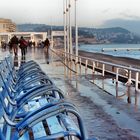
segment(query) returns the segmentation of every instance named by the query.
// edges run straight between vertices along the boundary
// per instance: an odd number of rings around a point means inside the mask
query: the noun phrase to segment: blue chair
[[[45,135],[47,136],[41,138],[39,139],[53,140],[55,139],[68,137],[70,138],[71,136],[76,137],[81,140],[86,140],[87,138],[86,139],[85,129],[81,118],[78,112],[72,104],[66,102],[62,102],[55,104],[55,103],[53,104],[44,106],[34,111],[29,113],[21,120],[17,122],[15,120],[7,115],[4,108],[3,107],[2,103],[0,101],[0,108],[1,112],[0,113],[0,117],[3,117],[5,121],[4,124],[4,126],[8,125],[12,128],[10,129],[14,128],[13,134],[11,140],[17,140],[23,135],[31,128],[40,122],[51,117],[56,116],[59,120],[61,122],[60,125],[62,125],[64,129],[59,132],[49,135]],[[73,114],[76,118],[78,123],[78,129],[72,126],[71,122],[70,124],[70,119],[67,114],[69,113]],[[2,140],[3,140],[7,137],[4,134],[6,133],[1,131],[0,132],[0,136]],[[5,130],[7,129],[3,129],[3,131]]]
[[[0,75],[0,118],[3,117],[5,121],[4,126],[0,131],[0,139],[3,140],[7,139],[5,133],[9,132],[9,127],[10,125],[11,135],[10,140],[17,140],[27,132],[32,129],[35,125],[48,119],[53,117],[57,119],[59,124],[62,128],[53,133],[49,133],[45,136],[40,137],[39,140],[52,140],[60,138],[64,138],[71,139],[73,136],[80,140],[88,140],[86,135],[84,126],[81,118],[76,108],[73,104],[64,101],[64,96],[61,90],[57,88],[49,78],[34,61],[30,61],[22,65],[18,71],[15,70],[12,64],[12,59],[8,56],[0,65],[0,70],[1,68]],[[27,106],[31,102],[38,102],[42,99],[47,100],[47,103],[43,103],[43,106],[41,106],[32,111],[28,111],[24,110],[24,106]],[[72,122],[71,118],[69,114],[71,114],[77,121],[78,126],[76,127]],[[30,139],[28,136],[26,140]],[[48,125],[49,128],[52,125]],[[92,140],[95,138],[91,139]]]
[[[18,86],[22,81],[22,84],[30,80],[32,83],[33,79],[35,81],[36,79],[36,81],[40,79],[38,78],[43,78],[43,76],[45,80],[45,78],[49,79],[49,78],[40,68],[39,70],[34,68],[37,68],[35,67],[32,69],[27,70],[23,73],[18,76],[14,73],[16,73],[14,69],[13,69],[9,66],[7,61],[5,60],[4,60],[1,62],[3,66],[1,67],[5,70],[3,71],[8,73],[8,75],[11,75],[12,80],[16,83],[18,83]]]
[[[32,89],[32,90],[36,89],[36,86],[38,86],[37,88],[42,85],[47,85],[45,86],[53,87],[54,85],[53,83],[47,75],[39,75],[33,78],[26,80],[23,79],[23,82],[18,82],[17,84],[14,80],[12,75],[10,74],[8,68],[7,70],[5,65],[4,67],[4,62],[3,60],[0,64],[0,70],[1,68],[0,75],[0,76],[4,84],[8,91],[10,87],[10,89],[15,95],[13,96],[17,96],[22,92],[26,92]],[[8,95],[12,97],[10,98],[15,98],[10,95]]]

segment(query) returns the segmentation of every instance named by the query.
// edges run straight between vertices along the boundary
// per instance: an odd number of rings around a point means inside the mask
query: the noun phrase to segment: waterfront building
[[[0,18],[0,32],[15,32],[16,30],[16,25],[13,21],[12,23],[12,20],[8,19]]]
[[[1,47],[1,43],[4,42],[7,44],[8,44],[9,40],[10,42],[11,37],[15,35],[19,38],[22,36],[27,40],[30,41],[35,42],[36,45],[38,41],[41,40],[45,40],[47,36],[47,33],[45,32],[36,32],[38,33],[34,32],[16,32],[16,24],[10,19],[8,19],[0,18],[0,45]]]

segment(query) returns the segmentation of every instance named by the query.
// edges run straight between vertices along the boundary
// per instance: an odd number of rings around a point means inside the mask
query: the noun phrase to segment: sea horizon
[[[87,51],[88,52],[101,53],[115,56],[120,57],[127,57],[131,58],[140,59],[140,44],[80,44],[79,46],[79,50]],[[137,50],[132,50],[129,48],[134,48]]]

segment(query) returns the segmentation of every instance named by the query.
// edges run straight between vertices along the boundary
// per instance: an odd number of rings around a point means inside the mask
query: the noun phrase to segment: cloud
[[[105,9],[101,12],[105,14],[109,12],[110,10],[110,8],[106,8],[108,9]]]
[[[128,13],[129,12],[124,11],[126,12],[121,12],[120,15],[121,16],[125,18],[126,19],[134,20],[138,20],[139,19],[140,21],[140,16],[133,15]]]
[[[133,16],[131,17],[130,15],[131,19],[132,20],[128,19],[113,19],[105,21],[100,27],[121,27],[126,29],[132,32],[136,33],[140,35],[140,19],[138,16],[137,21],[135,16]]]

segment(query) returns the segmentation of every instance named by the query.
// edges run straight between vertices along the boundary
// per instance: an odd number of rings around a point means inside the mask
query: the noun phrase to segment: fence
[[[92,71],[94,74],[96,70],[97,71],[101,73],[103,77],[107,74],[112,75],[115,79],[115,80],[117,84],[119,80],[120,81],[126,82],[126,85],[130,85],[133,82],[135,85],[135,89],[137,92],[140,83],[139,72],[140,74],[140,69],[136,68],[134,68],[131,66],[126,66],[112,63],[98,60],[96,59],[92,59],[87,57],[71,55],[71,54],[58,50],[51,49],[52,52],[59,56],[61,60],[65,65],[69,69],[78,74],[82,73],[81,72],[81,67],[84,66],[85,70],[85,76],[87,73],[88,68],[92,70]],[[69,65],[69,62],[74,62],[75,66],[75,68],[71,68]],[[79,72],[78,69],[78,65],[79,67]]]

